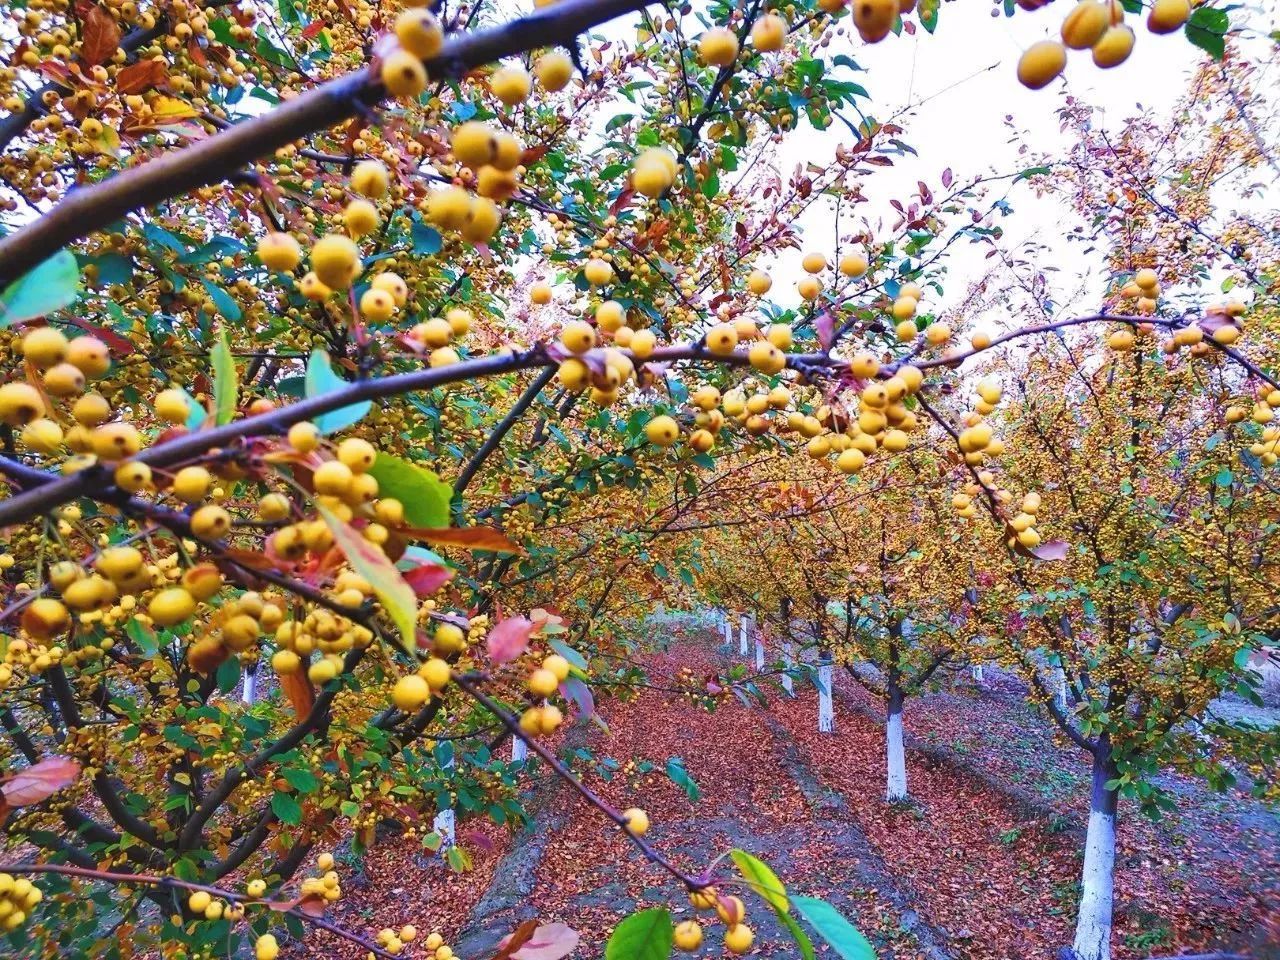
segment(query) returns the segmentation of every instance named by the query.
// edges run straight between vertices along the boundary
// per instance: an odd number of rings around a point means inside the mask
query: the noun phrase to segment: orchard
[[[661,960],[673,956],[1045,958],[1280,957],[1280,216],[1275,11],[1205,0],[749,0],[678,5],[631,0],[403,0],[13,0],[0,37],[0,949],[20,957],[290,957]],[[969,56],[937,94],[913,90],[952,30]],[[1167,103],[1135,107],[1129,90],[1154,68]],[[918,118],[937,97],[958,125],[945,138]],[[985,116],[1003,124],[997,137],[967,132]],[[986,39],[1017,42],[992,66]]]

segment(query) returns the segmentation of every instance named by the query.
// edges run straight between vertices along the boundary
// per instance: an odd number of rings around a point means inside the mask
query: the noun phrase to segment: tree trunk
[[[755,640],[754,653],[755,668],[757,672],[763,672],[765,663],[765,647],[762,633],[757,632]]]
[[[743,614],[740,620],[739,643],[739,650],[740,656],[746,657],[748,654],[748,640],[750,632],[749,619],[747,614]]]
[[[793,644],[789,641],[785,641],[782,645],[784,667],[789,670],[794,666],[794,659]],[[792,678],[789,674],[784,673],[781,678],[781,683],[784,690],[789,695],[793,693],[793,682]]]
[[[512,737],[512,743],[511,758],[513,763],[522,762],[527,761],[527,745],[525,741],[517,737]]]
[[[1110,942],[1113,910],[1113,889],[1115,858],[1115,838],[1118,791],[1106,789],[1106,783],[1117,776],[1109,742],[1103,737],[1095,748],[1092,778],[1092,794],[1082,878],[1082,893],[1073,948],[1079,960],[1111,960]]]
[[[887,784],[886,797],[889,802],[902,802],[908,798],[902,716],[905,699],[900,688],[895,683],[889,687],[887,699],[886,743],[887,751]]]
[[[242,680],[242,702],[248,705],[254,704],[257,699],[257,693],[259,673],[259,664],[255,663],[244,668]]]
[[[834,732],[833,684],[834,678],[831,657],[829,651],[823,649],[818,652],[819,662],[818,674],[819,692],[818,726],[819,732],[830,733]]]
[[[726,609],[723,622],[724,636],[726,646],[731,646],[733,638],[733,629],[730,616]]]

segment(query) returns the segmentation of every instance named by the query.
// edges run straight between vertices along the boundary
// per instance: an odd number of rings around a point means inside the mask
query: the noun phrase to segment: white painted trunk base
[[[891,802],[903,801],[907,799],[907,782],[903,733],[902,712],[888,714],[886,726],[887,768],[887,800]]]
[[[512,762],[522,762],[527,759],[528,751],[527,745],[525,741],[515,737],[512,737],[512,745],[511,758]]]
[[[748,654],[748,644],[749,632],[748,617],[744,615],[740,620],[739,643],[739,655],[745,658]]]
[[[819,665],[818,672],[819,685],[818,728],[820,732],[830,733],[834,732],[833,679],[833,668],[831,662],[824,662]]]
[[[764,671],[765,657],[765,649],[762,637],[757,636],[755,643],[755,647],[754,651],[755,657],[755,668],[758,673]]]
[[[731,645],[733,641],[733,628],[731,619],[726,613],[723,624],[724,636],[724,641],[726,645]]]
[[[446,808],[439,811],[433,821],[433,831],[441,837],[444,846],[449,846],[454,843],[456,832],[456,811],[452,808]],[[451,758],[444,769],[452,769],[456,762]]]
[[[1087,832],[1085,856],[1082,874],[1082,893],[1073,948],[1080,960],[1110,960],[1111,954],[1110,944],[1113,910],[1113,889],[1115,857],[1115,816],[1094,809],[1090,815]]]
[[[975,683],[981,684],[983,681],[983,669],[982,665],[975,665],[971,668],[972,672],[972,678]]]
[[[790,670],[794,665],[794,659],[793,644],[790,642],[784,642],[782,646],[784,666]],[[793,693],[793,681],[791,675],[783,674],[781,681],[782,686],[788,695]]]
[[[258,672],[259,668],[256,664],[252,666],[244,669],[242,676],[242,702],[248,705],[254,704],[257,698],[258,678]]]
[[[1068,709],[1068,689],[1064,669],[1058,666],[1055,671],[1054,677],[1055,687],[1055,698],[1058,709],[1065,714]]]

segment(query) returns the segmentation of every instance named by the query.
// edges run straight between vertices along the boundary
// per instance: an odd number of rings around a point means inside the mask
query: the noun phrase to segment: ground
[[[611,757],[621,766],[608,780],[590,763],[578,763],[588,784],[617,807],[644,806],[654,823],[650,839],[683,866],[698,868],[736,845],[765,858],[794,892],[823,896],[849,916],[888,960],[997,960],[1047,958],[1070,941],[1087,801],[1086,766],[1080,754],[1055,741],[1043,718],[1000,682],[985,690],[966,684],[907,704],[909,805],[884,802],[884,747],[874,704],[844,676],[836,683],[837,731],[817,733],[815,689],[799,686],[795,698],[771,697],[767,709],[726,698],[710,713],[686,698],[655,690],[600,705],[609,732],[588,724],[568,733],[560,748],[589,750],[596,764]],[[528,828],[513,832],[478,822],[460,825],[460,837],[475,859],[475,870],[459,878],[405,839],[384,840],[358,863],[336,917],[364,929],[412,922],[421,930],[441,929],[463,960],[487,960],[496,942],[524,919],[563,920],[583,934],[576,958],[599,957],[612,926],[625,914],[644,905],[667,905],[682,919],[694,915],[678,885],[643,859],[600,814],[535,769]],[[1209,949],[1249,949],[1256,960],[1280,954],[1280,817],[1239,796],[1220,797],[1178,780],[1179,813],[1155,825],[1122,808],[1114,954],[1123,960]],[[677,636],[670,652],[654,656],[652,676],[671,677],[680,666],[711,674],[731,661],[716,636]],[[759,901],[745,894],[760,956],[794,956],[796,950]],[[679,755],[701,791],[696,802],[666,776],[665,763]],[[361,952],[316,939],[308,956],[357,957]],[[715,929],[695,956],[720,956],[720,929]]]

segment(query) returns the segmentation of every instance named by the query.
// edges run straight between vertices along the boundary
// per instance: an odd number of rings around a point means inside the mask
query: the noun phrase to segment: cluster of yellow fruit
[[[717,918],[727,926],[724,936],[724,946],[732,954],[742,954],[750,950],[754,942],[754,933],[745,922],[746,913],[744,901],[735,896],[720,896],[713,886],[689,892],[690,901],[696,910],[713,911]],[[701,946],[704,935],[703,927],[695,920],[688,920],[677,924],[674,933],[674,946],[683,951],[695,951]]]
[[[42,891],[26,878],[20,877],[16,878],[8,873],[0,873],[0,928],[6,931],[16,930],[26,920],[30,913],[42,899]]]
[[[1031,89],[1040,89],[1060,75],[1066,64],[1068,48],[1076,50],[1091,49],[1094,64],[1102,68],[1111,68],[1123,63],[1131,54],[1136,38],[1134,30],[1124,22],[1125,10],[1121,0],[1080,0],[1063,21],[1061,28],[1061,41],[1043,40],[1034,44],[1023,53],[1016,68],[1019,81]],[[1154,34],[1167,34],[1180,29],[1192,14],[1192,0],[1152,0],[1147,19],[1147,29]]]
[[[501,211],[497,203],[511,197],[518,189],[518,177],[522,171],[523,147],[512,134],[477,121],[467,121],[456,127],[451,134],[451,152],[459,167],[456,182],[430,191],[422,212],[430,223],[442,230],[455,232],[472,243],[488,242],[501,223]]]
[[[213,921],[224,919],[232,921],[238,921],[244,917],[245,911],[244,905],[237,901],[225,901],[204,890],[195,890],[188,897],[186,906],[189,914],[197,918]]]
[[[648,148],[637,155],[632,166],[632,185],[636,191],[651,198],[656,198],[661,196],[672,187],[678,172],[677,160],[671,152],[664,148]]]
[[[407,944],[416,941],[419,932],[412,924],[406,924],[397,931],[387,928],[382,929],[377,935],[376,940],[379,946],[387,952],[396,955],[402,952]],[[433,932],[423,939],[423,946],[433,960],[454,960],[456,955],[439,932]],[[370,952],[369,957],[373,960],[374,955]]]
[[[429,701],[431,697],[444,689],[451,677],[451,668],[448,662],[440,657],[433,656],[421,664],[416,673],[401,677],[393,687],[391,698],[394,705],[402,711],[411,712],[418,710]]]
[[[965,457],[965,462],[971,466],[981,465],[986,458],[1000,455],[1004,449],[1003,441],[995,436],[991,425],[983,419],[994,410],[1001,397],[1001,388],[993,379],[983,379],[977,386],[978,401],[973,411],[966,416],[964,429],[959,433],[958,444]]]
[[[1247,416],[1255,423],[1263,425],[1261,439],[1250,446],[1250,453],[1258,458],[1265,467],[1275,466],[1280,458],[1280,427],[1270,425],[1276,418],[1276,411],[1280,409],[1280,390],[1262,384],[1256,392],[1256,399],[1251,415],[1242,407],[1229,407],[1226,414],[1228,422],[1237,423],[1243,421]]]
[[[428,358],[429,366],[440,367],[459,362],[461,358],[453,343],[464,337],[472,330],[473,316],[467,309],[454,307],[447,310],[444,317],[433,317],[414,325],[410,331],[410,337],[429,351]]]
[[[81,453],[96,448],[96,442],[89,437],[88,426],[102,423],[111,414],[106,400],[96,393],[83,396],[75,405],[77,423],[86,426],[69,440],[56,420],[52,418],[51,400],[75,397],[83,393],[87,381],[102,378],[111,365],[108,346],[96,337],[84,335],[69,339],[59,330],[46,326],[32,329],[23,336],[22,357],[40,373],[40,388],[24,381],[14,381],[0,386],[0,421],[14,428],[21,428],[20,439],[30,450],[47,455],[58,453],[66,443]],[[115,447],[103,437],[103,445],[109,452]]]
[[[637,375],[632,358],[617,347],[627,347],[637,359],[647,359],[656,347],[656,336],[650,329],[634,330],[625,324],[625,310],[618,302],[609,300],[597,307],[595,325],[583,320],[570,321],[562,328],[559,339],[562,346],[573,355],[564,359],[558,367],[558,380],[565,389],[576,392],[590,389],[590,400],[600,406],[607,406],[615,402],[622,387]],[[603,348],[598,362],[583,356],[597,347],[599,331],[609,335],[615,345]],[[535,288],[533,295],[535,302],[541,299],[543,293]],[[611,272],[609,265],[600,261]]]
[[[814,301],[820,296],[824,288],[823,282],[819,277],[829,266],[826,256],[816,252],[811,252],[802,258],[802,267],[809,276],[803,277],[797,282],[797,292],[805,301]],[[864,275],[868,268],[867,258],[858,252],[840,256],[837,269],[842,276],[851,279],[856,279]],[[748,289],[759,296],[767,293],[772,284],[771,278],[765,272],[756,270],[748,276]],[[916,302],[921,298],[917,289]]]
[[[526,708],[519,719],[522,732],[529,736],[547,735],[555,731],[563,720],[562,711],[556,706],[546,701],[556,693],[561,683],[568,679],[571,667],[566,659],[556,654],[551,654],[543,659],[539,667],[531,671],[526,680],[526,689],[532,698],[542,702]]]

